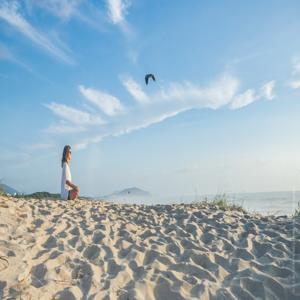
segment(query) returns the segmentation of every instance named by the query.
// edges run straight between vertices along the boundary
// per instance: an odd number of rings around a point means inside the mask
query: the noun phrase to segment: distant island
[[[0,183],[0,191],[1,191],[6,194],[12,195],[16,195],[20,193],[15,189],[3,183]]]

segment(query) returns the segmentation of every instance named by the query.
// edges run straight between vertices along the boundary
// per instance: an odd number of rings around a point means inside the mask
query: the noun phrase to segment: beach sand
[[[175,300],[184,299],[300,299],[300,218],[265,216],[236,211],[225,211],[207,204],[181,204],[152,206],[116,204],[98,201],[80,200],[72,202],[54,200],[18,199],[11,197],[0,196],[0,299],[150,299]]]

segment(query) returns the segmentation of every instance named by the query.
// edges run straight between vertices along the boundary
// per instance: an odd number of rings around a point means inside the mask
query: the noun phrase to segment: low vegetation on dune
[[[0,195],[5,195],[5,193],[4,189],[0,186]]]
[[[214,199],[210,200],[207,198],[201,201],[193,202],[193,204],[207,205],[211,207],[216,207],[219,209],[228,211],[238,211],[246,213],[248,212],[240,205],[236,204],[230,202],[226,194],[218,194],[220,195],[216,195]]]
[[[294,213],[293,216],[296,217],[300,217],[300,202],[298,202],[297,208],[296,208]]]
[[[43,191],[45,192],[37,192],[30,194],[19,194],[15,196],[16,198],[35,199],[60,199],[60,194],[56,194],[47,192]]]

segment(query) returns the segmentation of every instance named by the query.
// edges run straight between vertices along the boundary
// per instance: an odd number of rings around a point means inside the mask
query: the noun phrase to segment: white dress
[[[71,182],[71,174],[69,166],[67,162],[64,162],[63,165],[62,170],[61,187],[61,198],[67,201],[68,197],[69,190],[71,190],[71,187],[66,184],[66,182],[67,180]]]

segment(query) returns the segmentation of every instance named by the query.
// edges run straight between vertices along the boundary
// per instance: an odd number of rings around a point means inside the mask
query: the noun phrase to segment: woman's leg
[[[78,194],[78,190],[74,189],[70,190],[69,192],[70,198],[69,196],[70,200],[75,200],[77,198]]]

